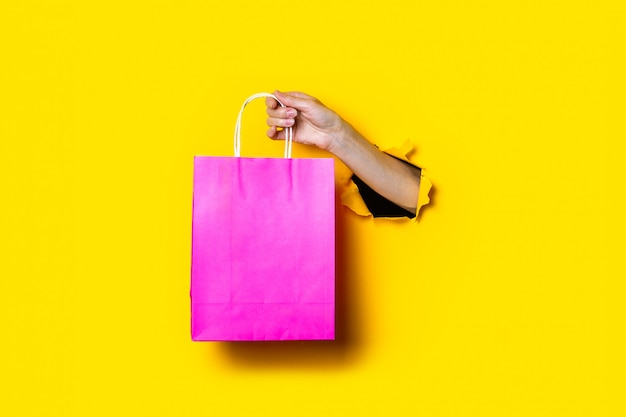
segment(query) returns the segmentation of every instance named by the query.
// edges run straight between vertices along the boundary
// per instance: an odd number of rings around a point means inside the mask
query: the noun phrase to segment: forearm
[[[333,140],[328,150],[334,154],[340,159],[362,180],[370,187],[385,198],[410,212],[415,213],[417,204],[420,182],[420,173],[419,169],[382,152],[369,142],[349,124],[345,123],[344,129]]]

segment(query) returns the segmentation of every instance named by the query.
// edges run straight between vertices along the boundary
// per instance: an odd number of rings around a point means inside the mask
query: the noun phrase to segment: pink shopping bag
[[[250,100],[270,95],[262,93],[250,97],[241,108],[235,131],[235,157],[194,157],[191,293],[191,324],[192,340],[234,341],[279,340],[333,340],[335,333],[335,220],[334,159],[291,159],[291,131],[285,144],[285,158],[240,158],[240,127],[243,110]]]

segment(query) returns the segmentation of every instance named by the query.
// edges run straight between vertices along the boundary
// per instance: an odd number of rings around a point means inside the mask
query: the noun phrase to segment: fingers
[[[284,93],[277,90],[273,93],[280,101],[283,104],[288,107],[292,107],[297,108],[301,105],[305,105],[309,102],[317,100],[316,99],[304,93],[300,92],[286,92]],[[266,97],[265,101],[267,108],[273,109],[283,107],[272,97]]]
[[[270,97],[266,97],[265,102],[266,105],[268,109],[274,109],[278,107],[279,107],[278,103],[274,98]]]
[[[278,128],[274,126],[272,126],[268,129],[267,134],[267,136],[272,139],[277,140],[284,140],[285,138],[285,131],[283,130],[278,130]]]
[[[270,128],[267,132],[267,136],[273,139],[285,139],[285,133],[282,129],[295,126],[297,117],[301,121],[307,119],[305,116],[308,112],[312,112],[324,106],[316,99],[304,93],[298,92],[291,92],[283,93],[277,90],[274,94],[280,102],[270,96],[265,99],[268,115],[267,124]],[[281,107],[281,103],[287,107]]]
[[[271,108],[273,107],[268,106],[267,111],[268,116],[267,121],[268,126],[273,127],[282,127],[280,128],[290,127],[295,125],[295,119],[298,113],[296,109],[292,108],[277,107]]]
[[[268,117],[267,120],[267,125],[271,127],[279,127],[283,128],[287,127],[291,127],[295,125],[295,119],[291,118],[285,118],[287,119],[279,118]]]
[[[306,110],[310,108],[312,103],[316,101],[313,97],[301,92],[288,92],[284,93],[279,91],[275,91],[274,94],[285,106],[295,108],[302,110]]]
[[[267,114],[271,117],[285,119],[292,119],[297,116],[298,112],[295,108],[287,107],[279,107],[273,108],[267,107]]]

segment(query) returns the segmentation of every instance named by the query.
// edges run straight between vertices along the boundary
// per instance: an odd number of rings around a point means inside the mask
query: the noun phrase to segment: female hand
[[[285,139],[285,131],[277,128],[293,127],[293,141],[316,146],[332,153],[345,163],[358,177],[379,194],[395,204],[413,213],[416,212],[420,181],[420,170],[412,166],[380,151],[335,112],[324,105],[316,98],[300,92],[281,93],[275,91],[275,95],[286,107],[282,107],[271,97],[266,98],[266,103],[268,116],[267,122],[270,128],[266,134],[273,139]]]
[[[267,133],[268,138],[285,140],[285,127],[293,127],[293,140],[299,143],[316,146],[322,149],[331,151],[337,140],[342,137],[346,123],[340,116],[313,97],[301,92],[292,92],[284,93],[276,91],[275,95],[286,107],[282,107],[271,97],[266,98],[267,114],[268,114],[267,123],[270,127]]]

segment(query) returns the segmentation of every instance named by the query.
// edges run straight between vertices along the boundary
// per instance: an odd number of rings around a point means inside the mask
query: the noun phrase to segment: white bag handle
[[[241,138],[240,140],[242,118],[244,109],[249,102],[255,99],[265,97],[270,97],[274,99],[283,107],[285,106],[275,95],[268,93],[257,93],[246,99],[241,108],[236,123],[234,135],[234,153],[235,157],[240,157],[241,145]],[[292,127],[285,128],[285,143],[284,158],[291,158],[292,153],[293,133]]]

